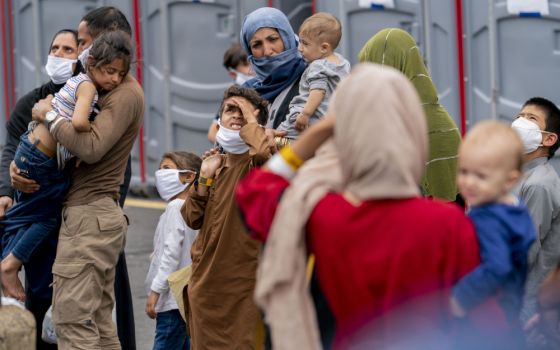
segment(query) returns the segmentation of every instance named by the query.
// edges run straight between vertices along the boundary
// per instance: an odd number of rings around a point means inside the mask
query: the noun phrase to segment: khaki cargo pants
[[[121,349],[112,315],[114,300],[114,290],[115,268],[119,254],[124,247],[127,225],[123,212],[113,199],[106,197],[86,205],[67,207],[63,209],[56,259],[53,268],[53,319],[58,339],[58,348],[62,350],[71,349]]]

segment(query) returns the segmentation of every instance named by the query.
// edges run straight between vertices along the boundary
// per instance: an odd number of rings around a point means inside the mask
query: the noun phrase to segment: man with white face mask
[[[192,247],[192,275],[188,287],[189,317],[188,324],[192,341],[192,349],[206,349],[211,345],[211,349],[255,349],[255,334],[260,317],[258,309],[253,300],[253,295],[260,244],[250,238],[238,212],[234,197],[235,186],[251,169],[264,163],[270,156],[267,138],[263,127],[258,124],[267,121],[267,102],[253,90],[232,85],[225,93],[220,110],[220,127],[217,134],[217,142],[226,154],[221,154],[215,149],[208,152],[201,166],[199,181],[192,187],[182,209],[183,216],[189,227],[201,230]]]
[[[538,289],[546,276],[556,265],[560,259],[560,179],[549,161],[554,155],[559,146],[558,139],[560,132],[560,110],[549,100],[537,96],[526,101],[522,109],[512,124],[512,128],[517,131],[523,142],[525,150],[525,166],[523,179],[517,187],[516,192],[525,203],[536,226],[538,236],[529,253],[528,260],[529,267],[521,317],[522,322],[526,322],[537,313],[537,295]]]

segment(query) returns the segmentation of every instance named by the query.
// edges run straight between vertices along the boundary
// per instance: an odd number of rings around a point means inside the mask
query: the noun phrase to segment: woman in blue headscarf
[[[285,119],[291,99],[298,94],[299,79],[306,67],[304,60],[298,50],[298,40],[286,16],[281,11],[274,8],[264,7],[254,11],[245,17],[240,36],[240,41],[256,74],[255,78],[246,82],[245,86],[253,88],[264,98],[270,102],[269,119],[266,127],[275,128]]]

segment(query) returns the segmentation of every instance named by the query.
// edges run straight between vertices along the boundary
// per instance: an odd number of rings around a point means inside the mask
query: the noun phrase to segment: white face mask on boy
[[[243,154],[249,150],[249,146],[245,142],[240,136],[240,131],[228,129],[219,123],[220,126],[216,135],[216,140],[219,145],[228,153],[237,154]]]
[[[522,141],[524,148],[525,154],[530,153],[538,149],[538,147],[542,146],[542,134],[544,131],[540,130],[539,126],[535,123],[523,117],[519,117],[512,122],[512,128],[518,133]]]
[[[193,172],[189,170],[167,169],[160,169],[155,172],[156,182],[156,187],[161,198],[168,202],[171,199],[175,196],[182,192],[189,186],[190,182],[182,183],[180,177],[180,173]]]
[[[61,84],[65,83],[68,79],[72,77],[73,73],[73,64],[78,61],[75,59],[71,59],[60,57],[53,56],[49,55],[45,69],[46,73],[48,74],[52,82],[56,84]]]

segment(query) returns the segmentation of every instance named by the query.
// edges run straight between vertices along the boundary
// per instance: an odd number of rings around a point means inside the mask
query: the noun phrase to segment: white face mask
[[[82,52],[78,57],[78,58],[80,61],[84,70],[88,70],[86,69],[87,59],[88,58],[91,48],[91,46],[87,47],[89,48],[83,50]]]
[[[254,76],[245,74],[238,71],[235,71],[236,75],[235,84],[242,86],[245,82],[249,80],[254,78]]]
[[[78,61],[75,58],[74,60],[66,58],[58,57],[49,55],[45,69],[52,82],[56,84],[61,84],[65,83],[68,79],[72,77],[73,73],[73,64]]]
[[[525,154],[530,153],[538,149],[539,146],[542,146],[542,134],[544,132],[540,130],[539,126],[535,123],[523,117],[519,117],[512,122],[512,128],[518,133],[521,139],[524,146]]]
[[[168,201],[185,190],[189,186],[189,182],[182,184],[180,177],[180,173],[193,172],[189,170],[167,169],[160,169],[155,172],[156,182],[156,187],[161,198]]]
[[[243,154],[249,150],[249,146],[245,142],[240,136],[240,131],[228,129],[219,123],[220,126],[216,135],[216,141],[226,152],[234,154]]]

